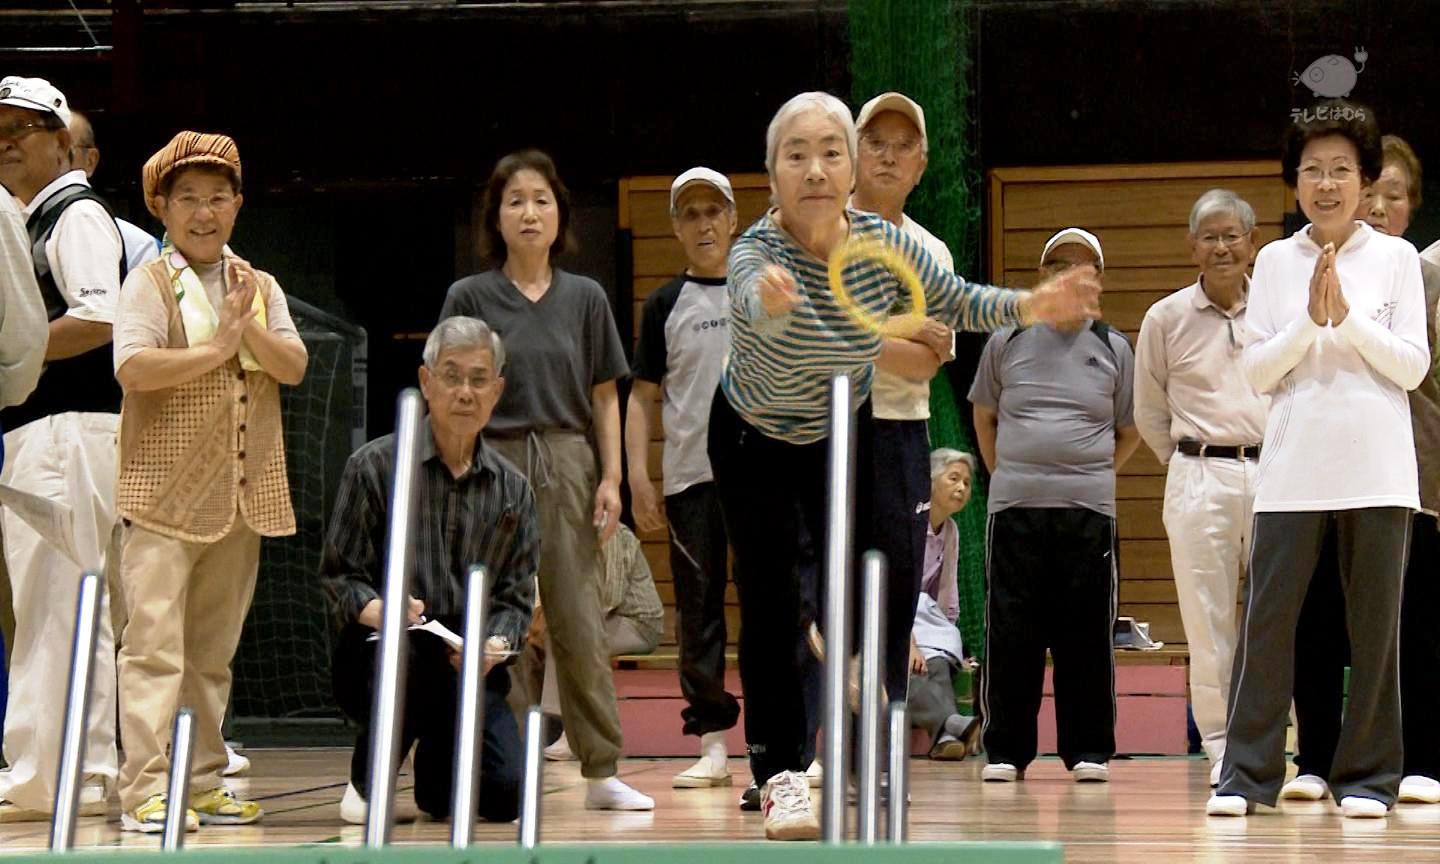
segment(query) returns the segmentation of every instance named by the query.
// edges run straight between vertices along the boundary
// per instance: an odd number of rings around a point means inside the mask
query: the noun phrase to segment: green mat
[[[322,846],[187,850],[179,854],[196,864],[445,864],[695,864],[743,861],[747,864],[902,864],[1061,864],[1063,857],[1058,843],[919,843],[891,846],[825,846],[807,843],[756,843],[744,844],[630,845],[550,845],[527,851],[514,846],[480,845],[463,852],[439,846],[392,846],[380,851]],[[174,860],[174,853],[142,852],[130,848],[105,851],[86,850],[64,856],[67,862],[112,864],[120,857],[127,864],[165,864]],[[53,864],[54,855],[0,856],[6,864]]]

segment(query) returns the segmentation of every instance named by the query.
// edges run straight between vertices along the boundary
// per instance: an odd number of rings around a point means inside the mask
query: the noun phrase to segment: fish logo
[[[1323,56],[1312,63],[1301,73],[1293,77],[1292,84],[1304,84],[1316,99],[1325,98],[1348,98],[1355,85],[1359,75],[1364,70],[1368,54],[1363,47],[1357,47],[1353,56],[1358,68],[1347,58],[1337,54]]]

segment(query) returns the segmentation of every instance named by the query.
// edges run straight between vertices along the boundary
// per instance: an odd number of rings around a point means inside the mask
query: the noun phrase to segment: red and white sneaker
[[[761,808],[764,818],[766,839],[783,841],[798,840],[818,840],[821,828],[812,808],[808,782],[803,772],[789,771],[772,776],[762,790]]]

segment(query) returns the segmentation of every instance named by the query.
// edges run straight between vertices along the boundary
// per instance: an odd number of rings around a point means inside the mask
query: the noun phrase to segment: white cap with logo
[[[8,76],[0,80],[0,104],[56,115],[68,128],[71,118],[71,114],[66,98],[62,92],[44,79],[15,76]]]
[[[1046,242],[1041,255],[1040,264],[1044,265],[1050,253],[1058,246],[1069,244],[1078,244],[1086,247],[1093,251],[1097,259],[1097,270],[1104,271],[1104,261],[1103,254],[1099,240],[1094,234],[1083,229],[1071,227],[1063,229],[1055,234]]]
[[[856,126],[857,130],[862,132],[876,114],[886,111],[895,111],[907,117],[916,127],[920,135],[922,150],[928,151],[928,142],[924,111],[917,103],[901,93],[890,91],[874,97],[863,105],[857,117]]]
[[[716,188],[732,206],[735,206],[735,199],[731,183],[724,174],[705,167],[694,167],[677,176],[671,185],[670,200],[670,210],[674,213],[681,192],[686,188],[695,184],[704,184]]]

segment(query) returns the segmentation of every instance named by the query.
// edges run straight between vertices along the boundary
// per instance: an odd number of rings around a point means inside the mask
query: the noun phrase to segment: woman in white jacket
[[[1407,241],[1378,232],[1353,217],[1364,186],[1378,178],[1382,164],[1380,136],[1372,110],[1336,99],[1312,107],[1287,130],[1282,170],[1310,224],[1261,250],[1255,263],[1247,321],[1253,339],[1243,354],[1245,370],[1256,390],[1273,395],[1259,467],[1244,633],[1236,654],[1227,728],[1228,740],[1219,789],[1206,806],[1209,814],[1242,816],[1257,804],[1274,805],[1284,777],[1285,720],[1292,696],[1296,621],[1328,530],[1335,530],[1352,655],[1349,702],[1328,783],[1347,817],[1384,817],[1395,800],[1402,770],[1397,638],[1400,594],[1412,513],[1419,506],[1416,460],[1406,392],[1417,386],[1430,367],[1419,255]]]

